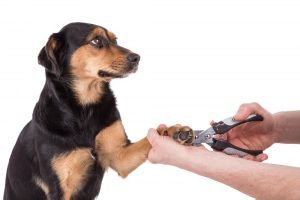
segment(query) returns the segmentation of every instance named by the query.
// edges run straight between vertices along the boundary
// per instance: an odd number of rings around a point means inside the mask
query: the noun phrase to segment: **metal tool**
[[[203,130],[194,130],[192,134],[185,132],[175,134],[174,136],[179,138],[175,138],[173,139],[188,141],[189,145],[198,146],[204,143],[208,144],[210,146],[215,150],[222,151],[227,154],[232,155],[237,155],[242,157],[250,154],[251,155],[256,156],[264,152],[261,150],[250,150],[241,148],[234,145],[230,143],[226,140],[221,138],[222,139],[217,139],[212,136],[217,134],[221,135],[227,132],[233,128],[237,126],[248,122],[259,121],[263,120],[263,116],[253,114],[249,116],[246,120],[239,121],[234,119],[232,116],[216,123],[212,123],[210,128]]]

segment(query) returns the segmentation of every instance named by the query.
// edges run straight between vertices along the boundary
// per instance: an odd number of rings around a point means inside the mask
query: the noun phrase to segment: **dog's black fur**
[[[102,82],[102,91],[101,100],[93,103],[83,105],[79,103],[73,88],[72,83],[74,76],[71,72],[70,67],[70,61],[75,51],[80,47],[87,44],[86,38],[96,26],[91,24],[79,23],[73,23],[66,26],[59,32],[50,37],[56,41],[53,52],[47,52],[47,45],[42,49],[38,57],[39,63],[46,68],[46,82],[34,110],[32,119],[24,128],[20,134],[11,155],[8,166],[6,180],[4,196],[4,200],[34,200],[49,199],[57,200],[63,198],[63,192],[59,184],[59,180],[57,175],[52,168],[51,159],[57,156],[71,151],[78,148],[89,148],[94,149],[95,143],[95,137],[97,133],[114,122],[120,119],[120,115],[116,107],[116,101],[107,81]],[[71,199],[82,200],[94,199],[100,191],[101,183],[103,178],[104,170],[96,159],[100,158],[96,156],[95,160],[87,175],[85,183],[79,191],[72,195]],[[103,45],[112,45],[128,56],[133,54],[128,50],[118,46],[115,42],[108,39],[101,38]],[[137,66],[139,59],[138,55],[134,53],[135,59],[128,61],[128,68],[121,73],[129,72]],[[48,190],[48,194],[45,194],[41,187],[36,184],[36,178],[43,181]],[[99,71],[99,76],[114,78],[114,74],[109,72]],[[120,74],[116,74],[115,77],[120,77]]]

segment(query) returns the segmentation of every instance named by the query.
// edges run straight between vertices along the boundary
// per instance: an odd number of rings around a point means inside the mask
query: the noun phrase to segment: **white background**
[[[207,128],[211,119],[220,120],[234,114],[241,103],[257,101],[271,112],[286,110],[296,110],[300,108],[300,68],[300,1],[282,0],[209,0],[205,1],[195,0],[153,0],[149,1],[135,0],[62,1],[56,0],[0,0],[0,7],[0,136],[0,195],[2,199],[7,162],[11,151],[19,133],[23,127],[31,118],[32,111],[45,81],[43,68],[37,64],[37,55],[51,33],[59,31],[67,23],[78,21],[94,23],[106,27],[117,35],[119,44],[141,54],[141,60],[138,72],[125,79],[112,81],[112,87],[118,99],[118,104],[126,130],[131,140],[135,141],[145,136],[149,127],[155,127],[160,123],[174,124],[179,123],[186,124],[199,129]],[[206,178],[172,167],[146,163],[124,180],[117,176],[115,172],[109,170],[104,178],[101,192],[98,199],[171,199],[175,200],[190,199],[208,199],[215,200],[221,197],[232,200],[251,199],[235,190]],[[300,166],[300,145],[275,145],[266,151],[271,156],[267,162],[271,163],[295,166]]]

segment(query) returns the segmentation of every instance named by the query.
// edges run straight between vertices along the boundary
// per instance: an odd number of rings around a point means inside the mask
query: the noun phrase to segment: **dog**
[[[131,73],[136,72],[140,58],[138,54],[118,45],[114,34],[103,27],[86,23],[71,23],[62,28],[59,32],[52,34],[46,44],[41,50],[38,57],[39,64],[45,67],[46,81],[38,101],[34,109],[32,119],[24,128],[20,134],[11,154],[7,170],[4,194],[4,200],[71,200],[90,200],[95,198],[99,193],[105,170],[109,167],[116,171],[121,177],[125,177],[145,161],[151,146],[146,137],[135,143],[131,143],[126,134],[122,123],[120,114],[116,106],[116,99],[109,85],[112,79],[125,77]],[[168,135],[167,130],[159,130],[160,134]]]

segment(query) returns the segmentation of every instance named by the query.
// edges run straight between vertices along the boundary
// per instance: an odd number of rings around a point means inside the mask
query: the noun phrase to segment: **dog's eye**
[[[104,45],[101,39],[97,38],[96,38],[92,40],[91,39],[90,44],[98,48],[102,48]]]

